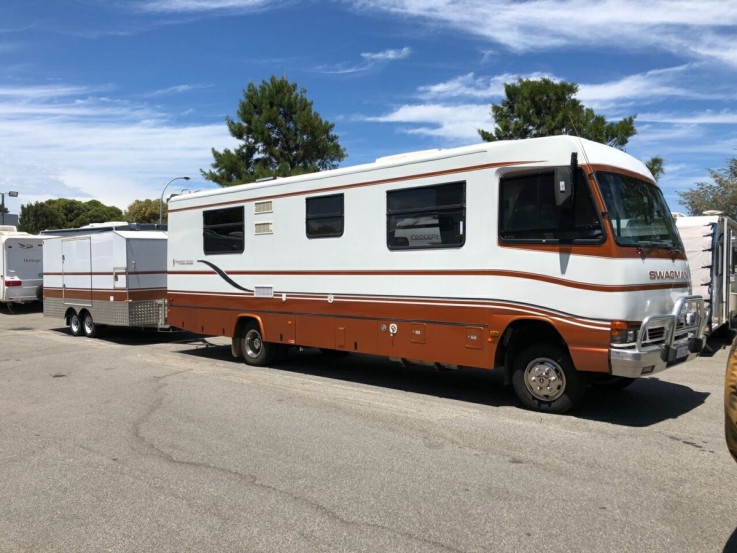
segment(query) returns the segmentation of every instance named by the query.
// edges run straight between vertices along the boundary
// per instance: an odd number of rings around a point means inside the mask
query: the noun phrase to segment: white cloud
[[[149,97],[153,97],[168,96],[185,93],[191,91],[210,87],[207,85],[196,85],[186,84],[184,85],[178,85],[170,87],[163,89],[156,90],[143,96]]]
[[[548,78],[554,81],[564,80],[554,75],[542,73],[532,73],[524,75],[502,74],[487,76],[478,76],[473,73],[467,73],[442,82],[418,87],[417,97],[427,102],[427,105],[404,106],[387,115],[370,119],[377,122],[434,123],[435,127],[421,127],[404,131],[412,133],[438,134],[449,129],[459,129],[449,121],[458,110],[473,117],[478,117],[479,107],[485,109],[484,117],[477,122],[477,127],[489,129],[494,124],[489,113],[491,104],[504,97],[504,84],[514,82],[519,78],[530,79]],[[660,102],[665,98],[676,98],[693,100],[724,99],[723,95],[712,92],[702,92],[678,85],[685,82],[684,74],[695,72],[691,64],[625,76],[617,80],[600,83],[582,83],[576,96],[584,105],[612,118],[616,119],[633,114],[632,105],[635,100],[638,105]],[[709,111],[688,116],[662,113],[645,113],[637,115],[637,123],[652,122],[679,124],[701,124],[706,123],[731,124],[735,123],[735,113],[727,110],[717,113]],[[455,131],[452,137],[465,136],[469,139],[473,134]],[[462,102],[483,100],[488,103],[479,106]],[[411,115],[423,113],[420,119],[415,120]],[[437,115],[437,119],[432,119],[431,114]]]
[[[737,124],[737,112],[730,110],[715,111],[709,110],[690,113],[646,113],[638,114],[638,121],[647,121],[683,125],[733,125]]]
[[[138,6],[144,11],[156,13],[192,13],[201,12],[234,11],[240,12],[257,11],[276,5],[284,4],[284,1],[266,0],[146,0],[138,3]]]
[[[545,77],[554,78],[546,74],[536,73],[525,75],[502,74],[489,77],[476,77],[474,73],[469,73],[443,82],[432,85],[421,86],[418,90],[418,97],[425,99],[462,98],[477,98],[490,99],[504,96],[504,83],[515,82],[517,78],[538,79]]]
[[[411,48],[407,47],[403,47],[402,49],[389,49],[376,53],[361,53],[361,56],[368,61],[393,61],[407,58],[411,52]]]
[[[366,118],[367,121],[386,123],[400,124],[401,132],[441,138],[447,143],[458,143],[476,142],[480,140],[477,129],[488,129],[494,125],[490,114],[489,105],[483,104],[463,104],[455,105],[427,104],[425,105],[404,105],[387,114],[381,116]]]
[[[352,65],[344,63],[333,66],[320,66],[314,69],[319,73],[334,74],[347,74],[367,71],[383,64],[408,58],[411,54],[411,48],[407,47],[399,49],[387,49],[380,52],[365,52],[360,54],[364,62],[357,65]]]
[[[724,99],[724,95],[712,91],[706,92],[682,86],[684,82],[691,86],[698,85],[698,79],[687,79],[687,73],[692,73],[692,77],[698,72],[698,67],[689,64],[682,66],[653,70],[643,73],[624,76],[618,80],[596,84],[581,83],[576,97],[589,107],[612,106],[632,99],[647,101],[661,101],[666,98],[675,98],[695,100]]]
[[[684,74],[689,71],[694,72],[694,67],[687,65],[678,67],[654,70],[639,74],[627,75],[617,80],[600,83],[578,83],[579,90],[576,96],[586,107],[598,108],[618,106],[636,99],[642,101],[660,101],[667,97],[687,99],[724,99],[724,95],[713,92],[703,92],[678,85],[685,82]],[[527,79],[540,79],[545,78],[555,81],[566,80],[548,73],[537,72],[523,75],[505,73],[491,76],[477,76],[473,73],[462,75],[443,82],[419,87],[417,93],[420,98],[429,100],[459,98],[485,99],[490,101],[504,96],[504,84],[516,82],[518,78]]]
[[[0,189],[18,190],[23,203],[46,200],[51,197],[64,197],[84,200],[93,199],[125,209],[135,199],[158,198],[165,183],[174,176],[185,175],[194,178],[187,188],[211,188],[212,184],[200,178],[199,169],[208,169],[212,159],[210,149],[232,148],[236,144],[223,123],[208,125],[175,125],[165,115],[144,104],[116,101],[87,95],[91,91],[83,86],[3,88],[0,92],[0,116],[4,119],[0,131]]]
[[[737,2],[721,0],[702,0],[697,4],[684,0],[654,0],[644,3],[639,0],[532,0],[521,2],[514,0],[343,0],[357,9],[384,12],[410,18],[425,19],[429,24],[445,26],[498,43],[515,52],[531,52],[565,48],[571,45],[590,44],[592,48],[614,48],[621,50],[645,47],[687,56],[695,59],[710,58],[737,68],[737,48],[733,44],[734,23],[737,19]]]

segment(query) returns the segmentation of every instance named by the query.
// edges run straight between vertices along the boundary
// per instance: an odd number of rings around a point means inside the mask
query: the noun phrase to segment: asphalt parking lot
[[[370,356],[326,357],[315,351],[294,352],[276,368],[253,368],[231,358],[227,339],[202,340],[188,335],[109,330],[97,339],[70,336],[58,320],[44,318],[39,308],[23,306],[10,313],[0,306],[0,553],[15,552],[390,551],[413,552],[722,552],[737,526],[737,469],[724,444],[722,400],[726,349],[642,380],[619,392],[591,392],[579,410],[563,417],[522,410],[499,374],[483,371],[437,372],[427,368],[407,368]]]

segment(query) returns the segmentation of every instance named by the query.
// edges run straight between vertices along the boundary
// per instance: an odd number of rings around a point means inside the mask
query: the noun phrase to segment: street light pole
[[[190,177],[186,176],[178,177],[172,179],[167,183],[162,191],[160,199],[160,210],[159,225],[163,225],[163,208],[164,194],[169,185],[173,182],[177,180],[190,180]]]
[[[2,223],[1,224],[5,225],[5,205],[4,201],[5,195],[7,193],[9,197],[18,197],[18,191],[7,191],[9,192],[0,192],[0,211],[2,219]]]

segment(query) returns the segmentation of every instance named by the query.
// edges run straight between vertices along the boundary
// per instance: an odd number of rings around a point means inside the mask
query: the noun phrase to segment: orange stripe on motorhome
[[[369,270],[348,271],[342,270],[290,271],[274,270],[276,271],[228,271],[229,276],[363,276],[479,276],[522,279],[548,283],[566,287],[599,292],[626,292],[673,289],[688,289],[689,285],[688,281],[678,280],[670,282],[645,283],[622,285],[611,285],[574,281],[543,275],[516,271],[494,270],[399,270],[391,271]],[[215,275],[215,271],[169,271],[168,275],[186,275],[190,276]]]

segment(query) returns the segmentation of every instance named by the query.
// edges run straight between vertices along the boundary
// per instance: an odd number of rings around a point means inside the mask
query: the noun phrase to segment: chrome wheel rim
[[[257,358],[260,354],[262,350],[263,346],[262,338],[257,330],[252,329],[247,332],[244,338],[244,349],[248,357],[253,358]]]
[[[539,400],[546,401],[553,401],[557,399],[564,393],[566,385],[566,380],[565,375],[561,366],[550,358],[538,358],[531,361],[527,366],[524,372],[524,383],[528,392],[534,397]]]
[[[76,314],[71,316],[70,321],[70,327],[73,332],[78,332],[80,329],[80,322],[79,318]]]
[[[86,334],[91,334],[94,329],[94,324],[92,319],[90,316],[86,316],[84,320],[84,329]]]

